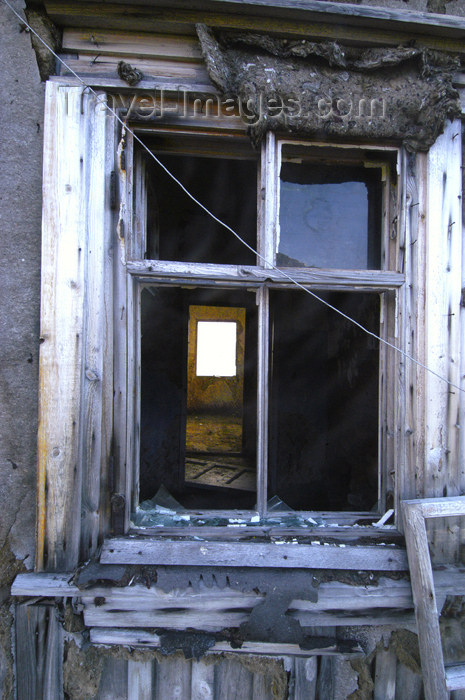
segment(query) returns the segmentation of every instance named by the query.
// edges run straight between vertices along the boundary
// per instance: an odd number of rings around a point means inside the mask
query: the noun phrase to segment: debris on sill
[[[394,509],[390,509],[376,522],[372,523],[373,526],[378,528],[385,527],[387,522],[391,517],[394,513]],[[389,526],[392,527],[394,526]]]

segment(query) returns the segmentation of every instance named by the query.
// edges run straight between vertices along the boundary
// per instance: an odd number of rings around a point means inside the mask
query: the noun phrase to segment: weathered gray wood
[[[253,673],[243,666],[237,658],[228,657],[220,664],[217,667],[215,675],[215,697],[222,698],[227,698],[230,700],[248,700],[253,698]]]
[[[50,83],[47,87],[44,163],[43,242],[42,255],[42,287],[40,385],[40,419],[38,445],[38,503],[37,568],[64,569],[75,567],[80,557],[86,557],[95,549],[102,530],[100,519],[101,510],[100,485],[105,483],[111,431],[112,381],[106,367],[111,366],[112,332],[111,325],[110,224],[106,198],[107,182],[107,143],[111,147],[107,118],[101,98],[79,88]]]
[[[237,511],[222,512],[222,516],[237,519],[242,518],[244,522],[240,527],[186,526],[182,528],[165,526],[146,528],[142,531],[130,530],[128,535],[143,535],[149,537],[178,537],[186,539],[197,537],[204,539],[217,539],[238,541],[252,537],[259,539],[269,539],[269,530],[265,527],[260,527],[245,524],[250,520],[250,513],[241,513]],[[341,526],[326,524],[323,531],[324,536],[318,534],[318,529],[308,528],[307,533],[317,541],[325,541],[334,537],[342,543],[348,542],[356,544],[358,540],[354,535],[354,530],[346,526],[362,520],[363,516],[341,514],[337,513],[337,519]],[[366,524],[363,528],[363,533],[360,539],[360,544],[366,538],[374,544],[381,542],[386,545],[391,544],[403,545],[403,535],[389,526],[379,528],[367,525],[379,518],[371,516],[365,517]],[[302,528],[296,527],[286,527],[282,525],[273,528],[273,537],[281,538],[302,536],[303,532]],[[301,512],[302,519],[319,517],[329,522],[335,518],[334,514],[325,518],[324,514],[308,513]]]
[[[428,265],[425,294],[426,308],[426,364],[442,376],[446,377],[455,384],[461,386],[460,362],[462,335],[461,323],[462,263],[462,219],[461,182],[462,132],[460,119],[446,124],[444,131],[428,153],[427,210],[427,243]],[[460,495],[464,459],[459,414],[462,393],[428,373],[426,377],[426,388],[427,414],[425,456],[426,460],[425,479],[425,495],[436,497]],[[455,526],[450,520],[446,523],[437,521],[429,525],[432,562],[452,562],[459,559],[459,544],[458,530],[454,537],[446,530]]]
[[[191,693],[190,700],[215,700],[214,692],[215,678],[215,666],[210,663],[206,663],[202,660],[198,661],[193,660],[191,663]]]
[[[418,630],[419,643],[426,700],[448,700],[444,671],[444,665],[434,584],[428,547],[428,542],[424,517],[419,507],[412,502],[403,505],[404,524],[412,587]]]
[[[377,651],[375,661],[374,700],[395,700],[396,688],[396,674],[397,658],[395,653],[391,650],[381,649]]]
[[[320,666],[317,683],[318,696],[329,700],[334,700],[335,684],[335,674],[334,665],[335,659],[332,657],[323,657],[320,662]]]
[[[175,284],[179,278],[192,278],[192,284],[201,280],[213,280],[229,282],[240,282],[249,281],[252,285],[268,281],[270,286],[289,287],[293,284],[277,270],[263,268],[262,270],[252,266],[223,265],[142,260],[143,261],[128,261],[127,270],[132,274],[145,281],[167,278],[172,279]],[[378,271],[362,270],[320,270],[316,268],[306,269],[298,269],[286,268],[285,272],[304,285],[310,288],[351,290],[358,289],[366,291],[381,291],[398,288],[405,282],[404,274],[382,270]]]
[[[112,491],[118,499],[124,498],[119,515],[112,514],[113,530],[120,533],[127,530],[129,521],[131,486],[131,473],[129,466],[132,456],[130,444],[134,428],[129,421],[132,411],[133,390],[129,388],[128,363],[133,351],[132,346],[132,337],[128,339],[128,326],[132,321],[128,311],[130,304],[129,298],[131,291],[125,267],[127,256],[127,241],[131,239],[133,216],[132,204],[133,184],[133,135],[124,127],[121,131],[116,156],[115,171],[118,178],[119,199],[115,218],[114,249],[114,299],[113,308],[114,354],[113,374],[114,380],[114,432],[112,449],[113,457]]]
[[[96,700],[127,700],[128,696],[128,661],[119,658],[105,657],[103,663],[103,668]]]
[[[82,375],[85,285],[85,264],[79,252],[86,249],[86,181],[83,174],[89,167],[87,134],[89,97],[82,88],[65,88],[49,82],[46,89],[44,140],[42,238],[41,315],[41,338],[39,375],[38,492],[37,568],[66,569],[75,566],[78,560],[81,495],[80,426],[80,407]]]
[[[398,190],[398,218],[397,231],[393,223],[398,245],[396,269],[405,272],[405,285],[399,290],[396,322],[391,331],[392,341],[404,348],[407,353],[426,365],[425,312],[426,256],[427,165],[426,154],[418,154],[414,159],[403,150]],[[401,523],[400,499],[422,495],[424,491],[424,465],[426,404],[425,393],[425,369],[394,354],[390,355],[390,361],[395,369],[396,384],[394,396],[389,399],[395,420],[395,429],[390,431],[393,437],[395,462],[398,466],[395,474],[397,522]]]
[[[151,661],[136,661],[128,660],[128,689],[127,700],[152,700],[153,662]]]
[[[316,655],[308,658],[294,658],[293,672],[291,672],[291,677],[293,684],[293,694],[289,700],[315,700],[318,674],[318,663]]]
[[[318,3],[314,0],[308,6],[302,2],[299,7],[287,5],[279,8],[279,16],[274,16],[278,9],[262,2],[259,11],[256,5],[240,2],[224,4],[220,13],[218,5],[210,5],[210,11],[206,11],[204,6],[198,10],[195,5],[185,8],[147,7],[147,12],[118,12],[114,7],[95,2],[89,6],[93,27],[99,27],[141,31],[145,32],[192,33],[196,22],[203,22],[211,26],[242,30],[271,31],[302,36],[326,37],[364,41],[370,40],[374,43],[400,43],[416,32],[420,33],[422,45],[445,50],[463,50],[463,44],[455,36],[460,36],[463,19],[427,13],[412,13],[393,9],[331,3]],[[72,3],[58,0],[47,0],[46,5],[48,13],[59,25],[89,27],[89,17]],[[334,7],[333,11],[327,9],[326,5]],[[440,32],[440,38],[433,35]],[[340,15],[348,6],[349,10]]]
[[[173,700],[185,700],[190,697],[191,691],[191,663],[186,662],[184,658],[176,656],[177,657],[166,657],[161,661],[156,663],[155,697],[160,698],[169,698]]]
[[[449,691],[457,690],[461,690],[465,689],[465,664],[460,664],[458,665],[453,665],[446,667],[445,671],[446,679],[446,686]]]
[[[408,667],[401,663],[397,663],[396,682],[396,689],[395,700],[419,700],[423,697],[422,690],[422,677]]]
[[[324,649],[318,648],[302,650],[299,645],[287,644],[252,642],[244,642],[240,648],[233,647],[229,642],[216,642],[206,655],[230,652],[237,654],[249,654],[271,656],[288,656],[311,657],[317,654],[321,656],[341,655],[342,651],[339,646]],[[156,633],[145,629],[111,628],[99,628],[90,628],[90,641],[97,645],[124,645],[139,648],[158,648],[160,644],[160,637]],[[354,654],[361,653],[362,649],[359,647],[354,650]],[[344,655],[349,655],[344,650]]]
[[[82,465],[82,491],[80,560],[86,560],[97,550],[100,537],[105,528],[101,511],[108,495],[100,489],[107,484],[106,466],[109,461],[112,424],[112,374],[106,370],[112,365],[112,263],[111,216],[109,202],[108,176],[110,171],[108,160],[108,148],[114,157],[111,123],[103,107],[105,95],[90,99],[88,108],[89,118],[87,153],[88,172],[86,176],[88,183],[87,208],[87,232],[86,245],[82,252],[85,266],[85,294],[83,356],[83,378],[81,392],[81,427],[79,461]]]
[[[137,585],[124,588],[98,587],[82,591],[67,582],[70,576],[23,574],[17,577],[12,588],[13,595],[39,597],[74,597],[82,599],[86,608],[86,616],[97,625],[110,626],[109,610],[113,622],[119,626],[125,626],[126,615],[143,626],[150,623],[154,626],[165,624],[183,629],[187,624],[201,628],[207,624],[215,631],[224,628],[224,611],[228,611],[229,619],[238,624],[247,620],[251,610],[263,597],[252,591],[247,593],[227,588],[203,588],[195,592],[190,590],[165,593],[159,589]],[[337,581],[325,582],[319,586],[317,603],[295,600],[291,602],[289,614],[305,626],[343,624],[347,625],[390,624],[397,626],[413,624],[413,601],[410,584],[407,580],[394,580],[382,578],[374,586],[351,586]],[[447,594],[456,595],[465,595],[465,576],[463,571],[447,568],[434,574],[436,594],[441,606]],[[95,598],[98,602],[103,604],[95,605]]]
[[[427,498],[416,500],[410,500],[404,501],[407,507],[412,507],[418,509],[424,518],[437,518],[459,516],[465,516],[465,496],[454,496],[456,497],[434,498]]]
[[[358,570],[407,570],[407,560],[405,550],[395,547],[329,545],[277,544],[207,542],[152,540],[125,538],[114,538],[106,541],[102,549],[101,563],[145,564],[225,566],[254,566],[263,567],[353,569]]]
[[[460,32],[465,30],[465,21],[462,17],[407,10],[398,10],[394,8],[383,7],[361,6],[354,4],[345,4],[341,7],[340,3],[328,1],[323,5],[317,0],[218,0],[215,4],[217,9],[230,10],[242,14],[256,14],[257,7],[268,16],[279,9],[281,17],[283,10],[293,13],[301,18],[307,13],[334,17],[334,21],[340,22],[342,15],[347,23],[363,20],[380,20],[384,23],[391,22],[401,23],[409,25],[409,29],[422,28],[428,27],[431,32],[442,35],[449,29]],[[157,3],[145,1],[137,2],[133,1],[126,4],[148,5],[152,6]],[[192,8],[196,8],[196,3],[191,3]],[[206,7],[203,2],[202,7]],[[211,3],[210,7],[215,7]]]
[[[62,627],[57,618],[57,610],[51,606],[21,604],[16,607],[16,661],[17,667],[20,671],[17,675],[17,700],[41,700],[45,698],[53,698],[59,700],[63,697],[62,666],[63,656],[63,632]]]

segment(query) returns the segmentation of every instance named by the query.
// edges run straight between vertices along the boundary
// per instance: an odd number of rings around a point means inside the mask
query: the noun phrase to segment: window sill
[[[330,569],[364,571],[408,571],[408,564],[405,548],[389,540],[389,535],[381,542],[370,544],[363,543],[357,544],[338,541],[324,541],[315,536],[273,536],[272,540],[251,534],[249,541],[221,541],[206,538],[206,533],[196,535],[190,532],[188,536],[167,535],[167,533],[150,537],[138,535],[110,538],[103,543],[100,564],[112,564],[186,566]]]

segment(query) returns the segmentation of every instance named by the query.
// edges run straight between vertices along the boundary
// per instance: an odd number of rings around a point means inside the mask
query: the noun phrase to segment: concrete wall
[[[42,132],[44,87],[41,82],[29,33],[23,32],[19,21],[2,1],[0,5],[0,98],[1,146],[0,221],[0,528],[0,698],[14,698],[10,629],[12,621],[9,592],[10,585],[17,572],[32,568],[34,555],[38,360],[39,318]],[[11,0],[18,11],[24,6],[22,0]]]

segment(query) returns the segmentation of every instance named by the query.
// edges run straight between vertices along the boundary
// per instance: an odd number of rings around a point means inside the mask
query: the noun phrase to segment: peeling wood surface
[[[152,540],[124,538],[114,538],[106,541],[103,546],[101,557],[101,564],[117,563],[130,564],[213,566],[244,566],[245,561],[250,566],[288,568],[312,568],[398,571],[407,569],[407,559],[405,550],[395,547],[332,545],[278,544],[240,543]]]

